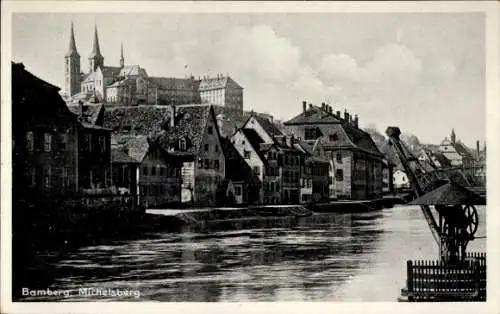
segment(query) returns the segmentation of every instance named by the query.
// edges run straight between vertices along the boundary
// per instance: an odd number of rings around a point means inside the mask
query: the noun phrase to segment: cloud
[[[411,85],[418,82],[422,68],[422,63],[409,48],[403,45],[395,43],[391,43],[378,48],[375,52],[372,60],[367,63],[364,67],[358,65],[357,60],[346,54],[329,54],[322,59],[318,67],[318,71],[323,79],[327,81],[344,81],[344,83],[356,83],[380,85],[394,84],[399,85]]]

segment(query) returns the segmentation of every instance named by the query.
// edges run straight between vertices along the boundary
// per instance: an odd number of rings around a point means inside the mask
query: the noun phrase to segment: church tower
[[[73,23],[71,23],[70,34],[69,49],[65,56],[65,91],[68,96],[72,96],[80,92],[80,56],[77,51],[75,40],[74,36]]]
[[[124,59],[123,48],[123,44],[121,44],[121,51],[120,64],[120,68],[123,68],[124,66]]]
[[[92,51],[89,57],[89,73],[93,72],[99,67],[103,67],[104,65],[104,58],[101,54],[100,49],[98,38],[97,26],[95,26],[94,38]]]

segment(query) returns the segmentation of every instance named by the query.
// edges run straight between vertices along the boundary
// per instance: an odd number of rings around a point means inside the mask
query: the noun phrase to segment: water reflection
[[[212,301],[295,301],[366,300],[394,301],[404,282],[404,261],[410,258],[434,258],[437,251],[427,226],[418,208],[395,208],[371,213],[320,215],[282,222],[281,228],[268,229],[264,228],[224,230],[228,225],[208,224],[200,228],[190,228],[178,233],[152,233],[144,235],[140,238],[81,248],[74,252],[48,259],[48,266],[52,289],[70,289],[75,292],[71,298],[43,297],[27,298],[24,300],[50,300],[79,301],[90,300],[76,294],[81,286],[118,289],[139,289],[141,298],[118,298],[99,296],[93,298],[101,300]],[[368,293],[367,286],[373,288],[373,281],[381,288]]]

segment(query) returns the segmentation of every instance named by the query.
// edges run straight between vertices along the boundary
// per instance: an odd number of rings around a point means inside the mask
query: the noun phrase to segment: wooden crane
[[[389,139],[389,144],[393,146],[410,181],[412,189],[417,199],[411,203],[419,205],[426,220],[430,228],[431,232],[439,247],[440,255],[441,260],[447,263],[453,263],[459,261],[464,260],[466,256],[466,248],[469,241],[473,240],[478,224],[478,215],[475,207],[471,202],[478,196],[446,178],[444,178],[437,172],[427,172],[423,166],[419,161],[404,144],[400,139],[401,132],[398,127],[389,127],[386,132]],[[435,197],[439,192],[444,193],[450,190],[457,192],[452,197],[444,198]],[[433,206],[438,215],[437,220],[430,207]],[[455,197],[458,195],[466,195],[462,197]]]

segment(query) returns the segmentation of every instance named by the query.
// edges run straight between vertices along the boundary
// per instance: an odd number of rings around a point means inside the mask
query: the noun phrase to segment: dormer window
[[[338,136],[337,133],[333,133],[335,134],[330,134],[329,137],[329,141],[336,141],[338,140]]]
[[[182,151],[186,151],[186,147],[187,145],[186,140],[185,138],[181,138],[179,141],[179,150]]]

